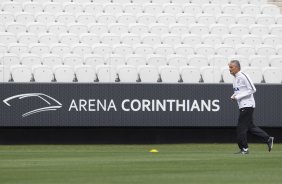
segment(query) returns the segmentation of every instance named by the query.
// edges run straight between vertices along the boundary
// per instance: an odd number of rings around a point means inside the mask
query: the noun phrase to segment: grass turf
[[[16,146],[0,146],[0,183],[3,184],[52,184],[113,184],[182,184],[193,183],[200,184],[204,183],[213,184],[238,184],[280,184],[282,181],[282,144],[274,144],[274,150],[269,153],[265,144],[250,144],[250,155],[235,155],[234,152],[238,151],[235,144],[173,144],[171,145],[38,145]],[[159,153],[148,153],[151,148],[159,149]]]

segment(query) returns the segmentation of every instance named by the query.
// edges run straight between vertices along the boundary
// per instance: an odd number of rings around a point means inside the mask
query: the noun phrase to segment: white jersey
[[[254,93],[256,92],[256,89],[252,81],[248,75],[240,71],[239,72],[235,74],[235,78],[233,84],[234,93],[233,95],[237,101],[239,108],[240,109],[246,107],[251,107],[255,108],[255,102],[253,94]]]

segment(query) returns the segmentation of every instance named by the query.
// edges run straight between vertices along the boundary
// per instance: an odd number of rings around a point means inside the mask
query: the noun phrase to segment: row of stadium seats
[[[183,44],[174,45],[166,44],[151,45],[147,44],[137,44],[132,46],[123,44],[114,45],[113,47],[107,44],[98,44],[92,45],[82,44],[74,44],[70,45],[61,43],[49,45],[45,44],[28,44],[16,43],[14,44],[9,44],[8,48],[4,45],[0,45],[0,49],[2,54],[9,53],[20,55],[30,53],[38,55],[50,54],[56,54],[62,56],[68,54],[77,54],[83,56],[89,54],[97,54],[101,55],[106,56],[113,54],[118,54],[122,55],[135,54],[146,56],[154,54],[157,54],[165,56],[175,54],[186,56],[191,55],[202,55],[206,56],[219,55],[223,55],[227,56],[232,55],[242,55],[248,57],[254,55],[262,55],[266,56],[273,55],[282,55],[282,45],[275,46],[262,44],[255,46],[243,44],[234,46],[230,45],[222,44],[217,45],[201,44],[195,45],[195,46]]]
[[[0,6],[2,11],[10,12],[14,13],[21,12],[28,12],[32,13],[45,12],[56,13],[60,12],[75,13],[80,13],[84,12],[89,13],[105,13],[116,14],[125,12],[128,13],[150,13],[154,14],[161,13],[173,13],[173,14],[181,12],[192,14],[206,13],[219,14],[223,13],[236,14],[262,14],[275,15],[280,13],[279,9],[276,5],[270,4],[255,5],[253,4],[245,4],[241,5],[235,4],[205,4],[201,5],[196,3],[194,4],[188,4],[160,3],[141,3],[143,4],[133,3],[124,4],[116,3],[82,3],[84,4],[71,2],[61,4],[54,2],[38,3],[28,2],[23,4],[14,2],[4,2],[0,4]]]
[[[20,25],[23,24],[39,23],[44,24],[59,23],[64,25],[68,24],[72,24],[79,23],[85,26],[91,26],[91,24],[96,23],[110,24],[117,23],[125,24],[126,25],[138,23],[142,23],[147,25],[156,23],[160,23],[168,25],[179,23],[188,25],[197,23],[206,25],[217,24],[239,24],[248,25],[252,24],[271,25],[277,24],[280,25],[282,24],[282,18],[281,14],[276,15],[276,16],[260,14],[261,15],[239,14],[234,15],[228,14],[220,14],[216,15],[208,14],[187,14],[183,13],[171,14],[166,13],[158,14],[153,14],[143,13],[134,15],[129,13],[123,13],[115,15],[105,13],[94,15],[87,13],[82,13],[74,15],[67,13],[58,13],[54,14],[48,13],[40,13],[35,15],[28,13],[22,13],[20,12],[14,15],[6,12],[1,12],[0,16],[1,24],[7,25],[9,24],[16,23]]]
[[[177,55],[168,55],[166,58],[162,55],[150,55],[146,57],[137,54],[129,55],[124,56],[115,54],[104,57],[100,55],[90,54],[92,55],[85,55],[85,57],[75,54],[70,54],[62,56],[51,54],[44,55],[41,57],[37,55],[33,54],[22,54],[20,58],[14,54],[4,54],[0,59],[0,65],[4,65],[7,67],[14,65],[20,65],[18,64],[26,65],[31,67],[35,65],[47,65],[52,67],[56,65],[61,65],[61,64],[73,66],[84,64],[94,66],[106,64],[104,65],[112,65],[116,66],[123,65],[131,65],[138,66],[142,65],[161,66],[169,65],[171,66],[180,67],[189,65],[198,67],[209,66],[219,67],[227,65],[228,61],[235,59],[240,60],[242,66],[245,67],[251,66],[256,67],[282,67],[282,55],[273,55],[269,57],[258,55],[247,57],[240,55],[235,55],[227,57],[223,55],[218,55],[206,57],[202,55],[191,55],[187,56]]]
[[[187,4],[191,3],[200,4],[248,4],[260,5],[261,4],[267,4],[267,0],[7,0],[7,2],[25,3],[29,2],[40,3],[52,2],[59,3],[73,3],[71,2],[84,4],[87,3],[96,3],[100,4],[107,3],[116,3],[123,4],[134,3],[141,4],[152,3],[156,3],[160,4],[164,3]]]
[[[98,23],[87,26],[82,24],[74,24],[66,25],[57,23],[53,23],[46,25],[36,23],[27,25],[16,23],[11,23],[6,26],[0,24],[0,35],[3,42],[6,43],[5,37],[14,37],[14,39],[16,35],[27,33],[40,34],[52,33],[57,35],[69,33],[80,35],[88,33],[100,35],[101,37],[104,35],[111,36],[119,36],[123,35],[127,36],[139,36],[145,34],[156,34],[168,36],[170,34],[174,35],[178,37],[182,37],[191,34],[195,34],[199,36],[209,34],[214,34],[218,36],[227,35],[232,35],[242,36],[249,35],[260,36],[275,35],[281,37],[282,33],[282,25],[265,26],[258,24],[253,24],[248,26],[240,24],[233,24],[229,26],[226,26],[222,24],[213,24],[209,26],[202,24],[190,24],[188,27],[183,24],[175,24],[168,27],[163,24],[150,24],[150,26],[145,26],[142,24],[133,24],[129,26],[124,25],[115,23],[108,26],[104,24],[100,24]]]
[[[18,82],[28,82],[32,81],[39,82],[50,82],[54,81],[59,82],[95,82],[93,81],[100,82],[159,82],[178,83],[176,82],[193,83],[201,82],[208,83],[218,83],[220,82],[231,83],[234,77],[231,76],[227,67],[220,68],[208,66],[200,68],[188,66],[179,68],[172,66],[163,66],[158,68],[153,66],[143,66],[137,67],[129,65],[116,67],[109,65],[97,65],[95,68],[89,65],[82,65],[74,67],[63,65],[56,66],[52,69],[51,67],[44,65],[34,66],[31,70],[28,66],[22,65],[18,65],[12,66],[10,70],[2,65],[0,67],[0,81],[5,82],[11,81]],[[269,67],[263,69],[256,67],[247,67],[242,71],[246,71],[251,77],[254,83],[259,83],[263,81],[267,83],[281,83],[282,79],[282,72],[281,68]]]
[[[204,35],[190,34],[185,34],[181,35],[173,34],[145,33],[140,35],[129,33],[120,35],[112,33],[107,33],[99,35],[90,33],[85,33],[78,35],[71,33],[63,33],[58,35],[53,33],[42,33],[38,35],[31,33],[22,33],[18,34],[6,33],[0,33],[0,41],[6,49],[5,50],[9,51],[10,45],[8,44],[27,44],[25,45],[34,44],[44,44],[49,45],[58,44],[58,43],[71,45],[78,44],[85,44],[89,46],[94,46],[97,44],[108,44],[109,46],[122,45],[126,45],[130,46],[138,44],[149,44],[153,46],[161,44],[168,44],[172,46],[172,47],[183,44],[191,45],[193,46],[202,44],[215,45],[230,45],[234,46],[239,45],[249,45],[253,46],[262,45],[269,45],[273,47],[277,46],[282,45],[282,37],[275,35],[271,35],[259,36],[251,34],[245,35],[240,36],[232,34],[222,34],[221,36],[217,34],[208,34]]]

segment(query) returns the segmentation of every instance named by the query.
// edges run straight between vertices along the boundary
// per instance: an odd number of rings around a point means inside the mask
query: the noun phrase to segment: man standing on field
[[[270,152],[273,146],[274,137],[270,137],[267,133],[253,123],[253,112],[255,108],[255,102],[253,94],[257,91],[252,81],[249,76],[244,73],[239,70],[241,70],[240,66],[240,62],[236,60],[232,60],[229,64],[229,70],[231,74],[235,77],[233,84],[234,93],[231,97],[231,101],[237,101],[239,108],[239,116],[237,128],[237,142],[240,149],[239,154],[249,154],[247,139],[247,131],[254,135],[258,136],[264,142],[268,145],[268,151]]]

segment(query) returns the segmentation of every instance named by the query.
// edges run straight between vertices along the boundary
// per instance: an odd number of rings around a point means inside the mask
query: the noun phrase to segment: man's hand
[[[233,95],[229,98],[233,101],[236,101],[235,95]]]

